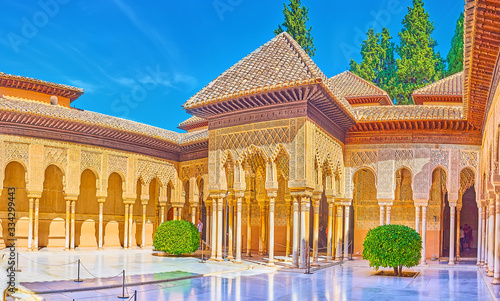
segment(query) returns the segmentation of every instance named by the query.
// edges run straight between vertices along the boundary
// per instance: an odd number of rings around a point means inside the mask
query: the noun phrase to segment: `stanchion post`
[[[84,281],[80,279],[80,266],[81,262],[80,264],[80,259],[78,259],[78,272],[77,279],[73,281],[76,282],[82,282]]]
[[[122,291],[122,295],[119,295],[118,298],[123,299],[129,298],[129,296],[125,294],[125,270],[122,271],[123,278]]]
[[[306,250],[306,270],[305,274],[313,274],[310,271],[310,248],[308,244],[307,243]]]
[[[201,252],[202,250],[201,262],[199,263],[204,263],[204,246],[205,248],[204,242],[205,241],[201,240],[202,248]]]
[[[19,272],[23,271],[19,268],[19,252],[16,252],[16,267],[17,265],[15,272]]]
[[[137,301],[137,290],[135,290],[134,293],[134,301]]]

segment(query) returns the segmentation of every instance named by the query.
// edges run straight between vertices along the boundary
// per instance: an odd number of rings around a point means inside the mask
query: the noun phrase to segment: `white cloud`
[[[74,79],[68,78],[67,81],[68,81],[70,85],[80,88],[83,88],[86,93],[92,93],[97,91],[98,90],[98,86],[82,80],[78,79]]]

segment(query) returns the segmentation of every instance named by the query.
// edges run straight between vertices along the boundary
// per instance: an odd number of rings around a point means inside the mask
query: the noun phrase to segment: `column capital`
[[[414,199],[414,205],[416,206],[420,206],[424,207],[428,206],[428,204],[429,200],[427,199]]]
[[[352,203],[352,198],[336,198],[335,204],[338,206],[350,206]]]
[[[105,197],[98,197],[97,199],[98,203],[104,203],[106,199]]]
[[[235,193],[235,197],[238,198],[244,198],[245,196],[245,190],[235,190],[234,193]]]
[[[135,203],[136,199],[132,198],[125,198],[123,201],[124,204],[128,205],[132,204],[133,205]]]
[[[311,197],[313,193],[312,190],[308,189],[300,188],[302,189],[292,188],[290,190],[290,194],[293,196],[307,197]]]
[[[395,200],[389,199],[377,199],[379,205],[382,206],[392,206],[394,201]]]
[[[268,188],[266,189],[267,193],[267,196],[270,198],[276,198],[277,196],[278,189],[272,188]]]
[[[452,207],[457,207],[457,205],[458,201],[449,201],[449,206]]]
[[[39,198],[37,199],[41,198],[42,192],[36,191],[29,191],[27,192],[28,198]]]

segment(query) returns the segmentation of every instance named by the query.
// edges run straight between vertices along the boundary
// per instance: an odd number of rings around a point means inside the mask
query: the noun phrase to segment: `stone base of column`
[[[453,261],[449,261],[448,265],[455,265],[455,262]]]
[[[231,260],[235,258],[231,255],[228,255],[226,258],[229,260]]]
[[[266,265],[266,266],[273,267],[275,266],[274,261],[272,262],[268,262]]]
[[[231,262],[238,264],[242,264],[244,262],[240,260],[235,260]]]
[[[101,247],[97,247],[99,248],[97,249],[102,251],[104,249]]]
[[[493,285],[499,285],[500,283],[500,278],[494,278],[494,280],[490,283]]]
[[[493,271],[488,271],[486,275],[489,277],[493,277],[494,275]]]

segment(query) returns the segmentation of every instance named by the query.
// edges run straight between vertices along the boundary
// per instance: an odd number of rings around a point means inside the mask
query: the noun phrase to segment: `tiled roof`
[[[352,104],[351,99],[362,98],[369,100],[363,102],[370,102],[369,99],[372,99],[372,101],[382,101],[382,103],[388,105],[392,105],[389,95],[383,90],[375,85],[356,75],[349,71],[345,71],[341,73],[328,79],[338,90],[341,95],[345,98]]]
[[[187,144],[205,140],[208,140],[209,135],[208,134],[208,129],[202,129],[204,130],[200,130],[182,134],[180,142],[180,144]]]
[[[415,103],[420,102],[415,100],[420,96],[441,96],[445,97],[454,96],[463,96],[463,72],[459,72],[455,74],[442,79],[419,89],[415,90],[412,94]],[[434,100],[439,101],[439,98]]]
[[[440,106],[436,105],[432,106],[399,105],[395,106],[367,106],[354,108],[355,115],[357,122],[367,122],[416,120],[459,120],[463,119],[463,108],[455,106]]]
[[[178,128],[183,129],[185,129],[193,125],[200,124],[198,123],[203,123],[207,122],[207,119],[201,117],[195,116],[191,116],[191,117],[184,121],[180,123],[179,124]]]
[[[262,90],[282,84],[294,83],[300,81],[310,82],[318,78],[326,81],[326,77],[313,61],[288,33],[283,32],[251,53],[224,72],[188,100],[183,107],[187,109],[204,104],[215,102],[222,99],[232,98],[246,91],[261,88]]]
[[[50,82],[32,78],[23,76],[13,75],[2,72],[0,72],[0,78],[9,79],[15,79],[27,82],[29,82],[46,85],[53,87],[65,89],[70,90],[77,92],[83,92],[85,91],[81,88],[76,87],[67,85]]]
[[[136,122],[89,111],[48,104],[39,102],[8,97],[9,98],[0,98],[0,110],[11,111],[28,114],[39,115],[63,120],[110,128],[117,130],[143,135],[170,142],[175,143],[180,143],[183,134]]]

